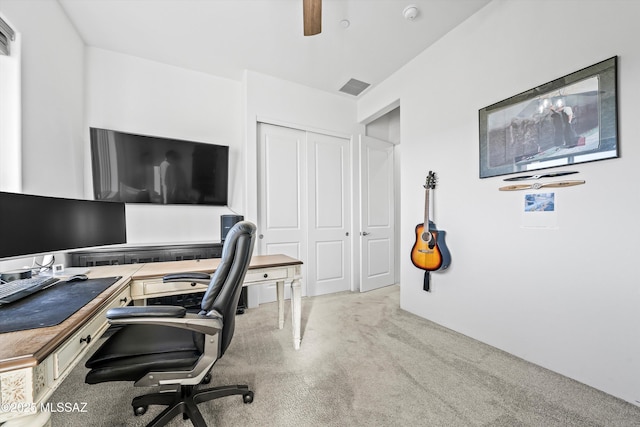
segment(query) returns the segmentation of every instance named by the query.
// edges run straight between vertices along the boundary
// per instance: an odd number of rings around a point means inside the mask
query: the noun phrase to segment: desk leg
[[[284,325],[284,281],[278,281],[276,284],[277,297],[278,305],[278,321],[279,329],[283,329]]]
[[[292,320],[292,324],[294,347],[297,351],[300,347],[301,339],[301,287],[299,279],[294,279],[291,284],[291,304]]]

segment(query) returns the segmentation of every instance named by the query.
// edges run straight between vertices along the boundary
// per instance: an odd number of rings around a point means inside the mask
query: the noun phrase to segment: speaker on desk
[[[229,231],[236,223],[244,220],[244,217],[241,215],[221,215],[221,241],[224,242],[227,235]]]

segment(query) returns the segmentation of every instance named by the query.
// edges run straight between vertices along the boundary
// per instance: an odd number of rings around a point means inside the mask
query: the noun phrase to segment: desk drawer
[[[76,359],[84,354],[87,348],[92,344],[104,333],[108,326],[106,316],[106,311],[111,308],[126,305],[131,299],[129,287],[127,287],[102,310],[96,315],[79,331],[70,338],[53,356],[53,376],[55,380],[65,375],[68,368],[72,368]]]
[[[283,279],[287,277],[287,273],[286,268],[280,268],[278,269],[265,269],[251,270],[247,271],[244,281],[244,283],[260,282],[261,281],[266,282],[271,281],[275,281]]]
[[[206,291],[208,285],[202,284],[196,284],[194,287],[189,281],[181,282],[173,282],[163,283],[161,279],[143,281],[143,291],[145,297],[149,297],[163,295],[170,295],[187,293],[202,292]]]

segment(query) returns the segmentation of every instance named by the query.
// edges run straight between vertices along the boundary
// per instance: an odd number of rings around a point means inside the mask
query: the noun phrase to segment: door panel
[[[391,246],[389,239],[379,239],[369,238],[367,241],[368,249],[367,247],[368,259],[368,277],[371,278],[378,276],[385,275],[391,270],[390,259],[391,261],[391,255],[389,250]]]
[[[395,280],[394,251],[394,237],[395,233],[394,220],[394,194],[393,179],[394,175],[393,144],[365,136],[360,136],[360,159],[361,181],[360,214],[361,225],[360,242],[361,266],[360,277],[361,281],[360,290],[366,291],[394,284]]]
[[[309,214],[309,258],[314,261],[308,264],[310,281],[307,288],[309,296],[349,290],[351,282],[351,257],[349,227],[351,209],[349,169],[349,140],[331,136],[309,133],[307,146],[308,150]]]
[[[266,207],[266,225],[268,230],[300,230],[301,207],[300,198],[300,172],[298,166],[302,141],[300,135],[267,134],[264,141],[265,184],[269,190],[264,194]]]
[[[258,146],[258,189],[258,253],[263,255],[284,254],[300,259],[306,263],[306,211],[302,189],[306,187],[306,178],[302,166],[305,158],[306,142],[305,132],[293,129],[264,124],[260,124],[258,131],[259,139]],[[276,301],[275,284],[262,286],[258,297],[260,302]]]
[[[317,270],[316,281],[319,282],[345,278],[344,263],[345,252],[344,249],[344,245],[342,241],[334,241],[332,242],[326,241],[316,243],[316,258]]]
[[[301,259],[301,251],[300,242],[281,242],[277,243],[267,243],[266,248],[265,255],[270,255],[283,254],[297,259]]]
[[[325,229],[338,227],[342,227],[344,223],[343,213],[344,209],[342,198],[344,182],[342,167],[344,160],[344,153],[342,147],[337,143],[317,141],[317,139],[314,143],[315,164],[313,170],[315,173],[310,182],[315,183],[315,227],[319,229]]]

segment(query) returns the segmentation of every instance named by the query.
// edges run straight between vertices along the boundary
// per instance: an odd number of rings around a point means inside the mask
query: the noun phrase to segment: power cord
[[[45,256],[43,259],[43,264],[39,264],[34,256],[32,266],[32,271],[39,272],[43,272],[51,269],[55,261],[55,256],[51,255],[50,256]],[[51,258],[45,263],[44,261],[49,257]]]

